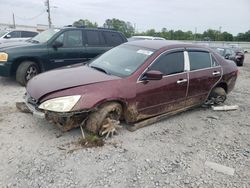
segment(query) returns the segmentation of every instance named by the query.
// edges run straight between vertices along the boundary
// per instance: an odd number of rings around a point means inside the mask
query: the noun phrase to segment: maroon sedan
[[[33,78],[27,85],[26,104],[32,113],[37,116],[44,117],[49,121],[53,122],[65,131],[81,125],[91,132],[102,135],[114,133],[119,122],[121,120],[132,126],[138,122],[147,121],[156,117],[176,113],[205,103],[216,104],[225,102],[227,93],[233,90],[236,80],[238,71],[236,65],[232,62],[224,59],[212,50],[208,48],[196,45],[165,41],[135,41],[126,43],[110,50],[86,65],[60,69],[41,74]]]

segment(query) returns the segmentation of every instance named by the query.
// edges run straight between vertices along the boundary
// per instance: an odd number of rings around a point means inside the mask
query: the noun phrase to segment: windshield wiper
[[[94,66],[90,66],[90,67],[102,72],[104,72],[104,73],[109,75],[109,74],[105,69],[98,67]]]

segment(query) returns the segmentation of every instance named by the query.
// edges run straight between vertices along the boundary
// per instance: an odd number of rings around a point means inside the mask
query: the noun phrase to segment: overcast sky
[[[223,31],[227,31],[235,35],[241,32],[245,32],[250,29],[250,0],[49,0],[52,7],[56,6],[58,8],[51,8],[52,23],[57,26],[61,26],[68,25],[79,19],[88,19],[93,22],[95,21],[101,26],[107,18],[116,18],[136,24],[136,31],[144,31],[148,29],[153,28],[159,31],[163,28],[176,30],[180,29],[184,31],[190,30],[194,32],[196,27],[198,34],[209,28]],[[45,9],[44,0],[0,0],[0,23],[12,23],[12,13],[15,12],[16,24],[34,25],[39,24],[47,24],[47,16]]]

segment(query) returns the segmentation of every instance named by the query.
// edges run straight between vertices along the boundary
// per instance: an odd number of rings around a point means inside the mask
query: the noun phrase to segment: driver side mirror
[[[147,72],[146,72],[143,77],[142,80],[161,80],[163,77],[163,73],[159,71],[155,70],[151,70]]]
[[[12,37],[10,36],[12,35],[8,34],[3,38],[10,39]]]
[[[56,49],[62,47],[63,45],[63,43],[58,41],[54,41],[54,42],[52,46],[52,47]]]

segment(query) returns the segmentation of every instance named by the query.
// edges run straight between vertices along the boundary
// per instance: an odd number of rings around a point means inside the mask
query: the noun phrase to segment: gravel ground
[[[79,128],[63,134],[57,128],[45,121],[36,119],[29,114],[24,114],[17,111],[14,103],[22,100],[25,89],[10,79],[0,77],[0,139],[0,187],[86,187],[209,187],[250,187],[250,86],[250,54],[248,54],[244,66],[239,68],[240,74],[234,91],[228,95],[227,105],[240,105],[238,111],[218,112],[203,108],[199,108],[182,113],[134,132],[130,132],[125,129],[121,130],[119,135],[107,141],[103,147],[78,149],[72,152],[69,150],[79,147],[73,144],[82,136]],[[214,162],[235,169],[234,175],[230,175],[217,171],[205,165],[206,161]]]

